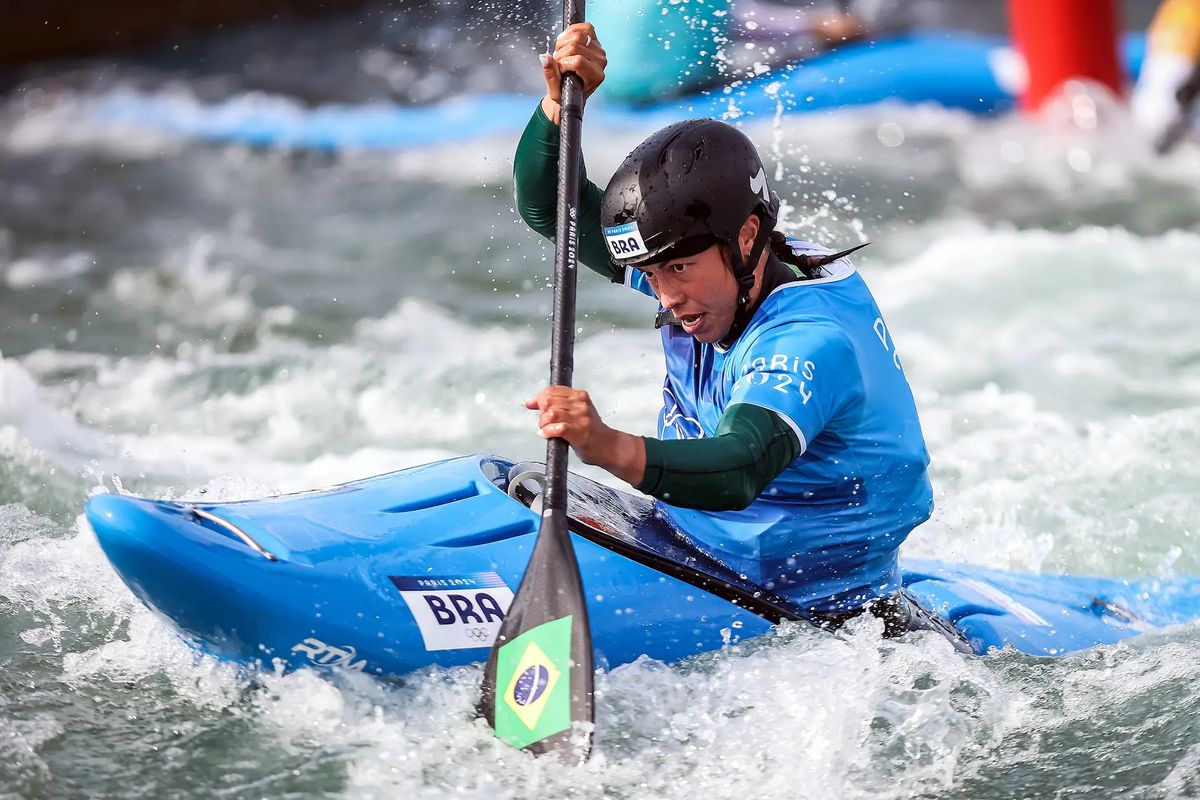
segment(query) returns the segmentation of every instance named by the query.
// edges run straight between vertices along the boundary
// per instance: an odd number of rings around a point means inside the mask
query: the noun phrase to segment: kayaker
[[[585,178],[580,203],[580,261],[603,277],[656,299],[667,371],[656,439],[633,435],[605,425],[585,389],[549,386],[526,404],[538,414],[541,436],[566,438],[578,456],[664,502],[684,528],[773,591],[783,592],[833,626],[871,606],[893,631],[929,625],[914,620],[902,595],[897,559],[899,545],[933,510],[927,453],[914,401],[891,335],[865,283],[846,256],[816,245],[788,239],[774,229],[780,204],[756,150],[745,135],[725,123],[707,119],[679,122],[653,134],[627,157],[603,191]],[[531,228],[550,238],[555,236],[560,73],[570,69],[582,77],[588,96],[602,83],[607,59],[593,26],[573,25],[558,38],[555,53],[541,56],[547,90],[518,144],[514,170],[517,208]]]
[[[1200,92],[1200,0],[1164,0],[1159,7],[1147,33],[1146,55],[1132,97],[1132,108],[1136,120],[1150,138],[1159,154],[1169,152],[1194,129],[1198,110],[1196,102]]]

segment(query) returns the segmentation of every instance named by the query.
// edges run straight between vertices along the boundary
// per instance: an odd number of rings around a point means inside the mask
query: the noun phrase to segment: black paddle
[[[556,437],[547,443],[546,478],[541,525],[529,563],[488,657],[482,685],[481,710],[498,737],[512,745],[538,754],[557,751],[575,754],[582,762],[590,751],[594,713],[592,643],[582,583],[570,538],[567,511],[567,474],[568,444]],[[584,98],[582,80],[572,72],[562,76],[560,145],[551,359],[551,384],[569,386],[572,380],[577,266],[580,138]],[[563,0],[563,27],[584,21],[584,0]]]

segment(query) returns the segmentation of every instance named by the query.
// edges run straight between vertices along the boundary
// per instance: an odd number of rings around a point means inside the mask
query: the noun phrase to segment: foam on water
[[[1199,478],[1195,431],[1200,415],[1200,352],[1190,332],[1189,300],[1199,279],[1187,255],[1200,249],[1200,241],[1191,232],[1141,238],[1118,229],[1085,229],[1069,234],[976,229],[945,237],[914,259],[868,276],[890,321],[920,401],[942,511],[913,539],[914,549],[1018,569],[1135,574],[1199,569],[1186,546],[1198,507],[1192,488]],[[971,314],[938,313],[944,308],[971,308]]]
[[[6,108],[0,110],[0,149],[19,155],[33,155],[75,148],[98,148],[112,154],[127,158],[159,158],[176,152],[182,147],[179,140],[160,131],[149,130],[145,126],[123,125],[97,126],[94,121],[95,98],[75,93],[32,88],[16,96]]]
[[[472,715],[479,667],[426,671],[396,682],[349,675],[251,674],[192,651],[117,580],[78,511],[97,484],[159,497],[234,499],[320,486],[470,451],[540,459],[532,415],[520,406],[547,378],[548,250],[519,225],[510,206],[511,142],[332,158],[193,146],[134,132],[102,132],[79,125],[80,96],[24,94],[0,115],[0,327],[0,720],[0,785],[19,796],[636,797],[1017,797],[1061,789],[1087,795],[1194,796],[1200,784],[1200,639],[1194,625],[1048,662],[1009,653],[964,660],[934,636],[884,641],[866,620],[836,639],[793,626],[675,666],[642,661],[600,674],[595,759],[578,768],[504,749]],[[1153,576],[1200,573],[1192,541],[1199,512],[1200,352],[1193,331],[1199,249],[1194,145],[1161,164],[1125,140],[1062,125],[1051,134],[1020,121],[987,122],[933,109],[882,107],[749,129],[767,148],[794,234],[830,244],[875,239],[861,266],[882,306],[916,392],[931,453],[938,509],[904,552],[1037,572]],[[575,377],[617,427],[650,434],[659,400],[661,364],[649,303],[585,277]],[[590,132],[588,170],[602,177],[649,131]]]

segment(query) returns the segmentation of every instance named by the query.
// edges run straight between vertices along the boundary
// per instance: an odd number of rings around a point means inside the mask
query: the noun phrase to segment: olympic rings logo
[[[491,631],[485,627],[473,627],[464,629],[464,633],[469,640],[483,642],[490,638]]]

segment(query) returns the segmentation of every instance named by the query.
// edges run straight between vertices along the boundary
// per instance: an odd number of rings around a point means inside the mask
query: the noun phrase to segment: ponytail
[[[772,253],[781,261],[798,268],[805,278],[809,280],[818,278],[824,275],[822,268],[806,255],[795,252],[784,233],[776,230],[771,232],[769,242]]]
[[[840,252],[823,256],[812,256],[795,252],[785,235],[777,230],[771,232],[769,240],[771,251],[779,260],[798,269],[806,280],[810,280],[824,277],[828,274],[824,267],[833,262],[845,257],[869,244],[864,243]]]

